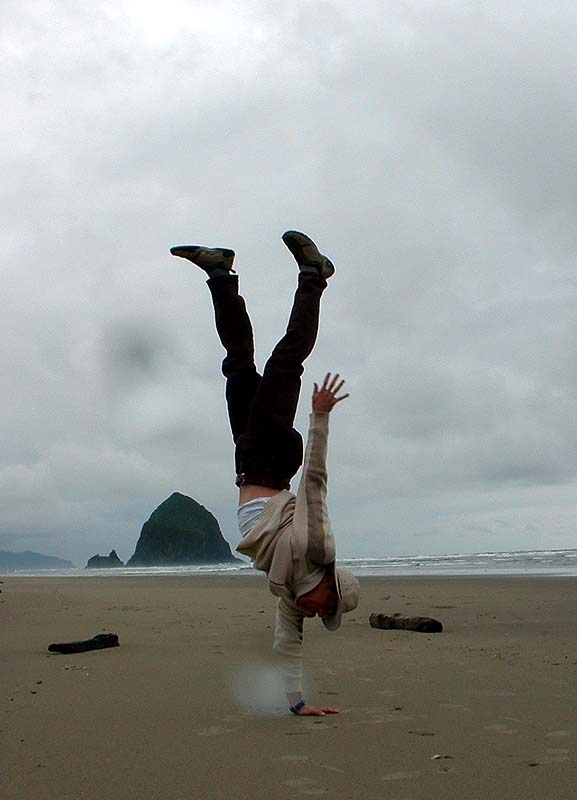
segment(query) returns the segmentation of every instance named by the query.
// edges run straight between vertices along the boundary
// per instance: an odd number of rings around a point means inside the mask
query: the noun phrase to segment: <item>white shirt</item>
[[[251,532],[257,523],[260,516],[264,508],[270,497],[259,497],[249,501],[239,506],[237,511],[238,517],[238,522],[241,535],[243,538]]]

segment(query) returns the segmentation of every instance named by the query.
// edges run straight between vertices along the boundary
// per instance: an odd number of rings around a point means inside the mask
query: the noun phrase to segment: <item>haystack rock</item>
[[[236,561],[231,552],[230,547],[223,536],[218,523],[212,513],[193,499],[179,493],[174,493],[157,507],[143,527],[134,554],[128,562],[126,566],[167,566],[219,563]]]

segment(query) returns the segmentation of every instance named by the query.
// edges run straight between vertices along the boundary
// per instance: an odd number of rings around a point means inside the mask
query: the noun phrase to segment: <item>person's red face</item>
[[[320,617],[331,616],[336,613],[338,606],[339,599],[335,580],[333,575],[326,575],[315,588],[298,599],[298,605],[305,611],[313,616],[318,615]]]

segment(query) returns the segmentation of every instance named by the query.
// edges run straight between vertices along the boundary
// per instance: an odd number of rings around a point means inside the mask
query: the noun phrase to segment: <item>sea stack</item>
[[[111,568],[124,566],[123,562],[119,558],[115,550],[114,549],[110,551],[109,556],[100,556],[98,553],[89,559],[86,565],[86,569],[97,568]]]
[[[176,492],[169,497],[155,509],[143,526],[134,554],[128,562],[126,566],[168,566],[219,563],[236,561],[231,552],[230,547],[223,536],[218,523],[213,514],[192,498]]]

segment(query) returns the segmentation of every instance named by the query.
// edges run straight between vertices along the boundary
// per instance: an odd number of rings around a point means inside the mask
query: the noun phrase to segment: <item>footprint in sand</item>
[[[310,760],[310,757],[305,755],[290,754],[281,756],[281,760],[291,762],[305,762]]]
[[[326,794],[328,790],[321,788],[316,788],[315,785],[316,781],[310,778],[304,777],[296,778],[283,781],[282,783],[290,788],[298,790],[301,794],[310,795],[319,795]]]
[[[402,718],[405,722],[414,718],[410,715],[404,715],[400,716],[389,711],[381,706],[375,707],[361,707],[356,710],[363,714],[363,719],[351,723],[352,725],[359,726],[375,725],[386,724]],[[399,706],[398,710],[402,710]]]
[[[569,750],[564,748],[547,748],[547,756],[541,759],[541,763],[563,763],[569,761]]]
[[[470,709],[466,705],[454,703],[440,703],[438,707],[443,708],[450,710],[463,711],[469,711]]]
[[[418,771],[408,772],[404,772],[401,771],[397,772],[393,772],[385,774],[382,779],[385,781],[396,781],[405,780],[416,777],[419,773]]]
[[[192,732],[200,736],[216,736],[231,733],[235,730],[232,728],[226,728],[222,726],[212,726],[207,728],[193,730]]]
[[[488,731],[502,735],[513,735],[518,733],[518,730],[510,728],[503,724],[492,724],[494,725],[484,726],[484,730]]]
[[[558,738],[567,737],[573,735],[573,730],[558,730],[556,731],[551,731],[546,734],[547,737],[552,738]]]
[[[341,774],[346,774],[346,770],[330,765],[324,764],[320,764],[321,768],[334,772]]]

